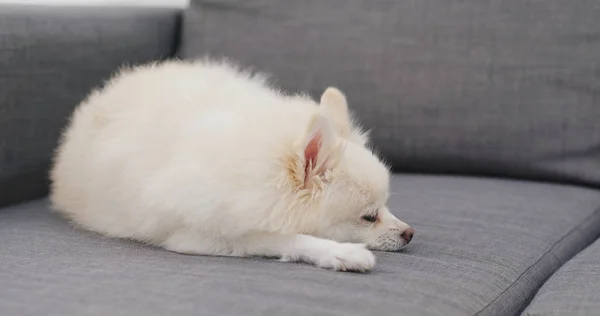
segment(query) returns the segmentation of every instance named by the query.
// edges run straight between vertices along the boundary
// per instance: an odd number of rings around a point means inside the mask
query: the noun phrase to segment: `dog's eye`
[[[372,223],[377,221],[377,215],[364,215],[366,216],[362,216],[362,220],[369,222],[371,222]]]

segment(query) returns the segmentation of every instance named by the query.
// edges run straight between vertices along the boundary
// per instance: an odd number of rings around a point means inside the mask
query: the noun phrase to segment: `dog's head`
[[[317,236],[343,242],[365,243],[371,250],[396,251],[408,244],[412,238],[414,230],[394,216],[386,206],[389,194],[389,169],[366,145],[368,136],[352,122],[344,93],[334,88],[328,88],[321,97],[319,109],[313,116],[304,133],[294,145],[294,158],[288,160],[289,181],[293,183],[295,204],[311,214],[307,233]]]

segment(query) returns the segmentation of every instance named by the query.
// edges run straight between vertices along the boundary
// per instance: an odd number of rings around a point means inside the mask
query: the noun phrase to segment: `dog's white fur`
[[[389,170],[366,146],[367,136],[351,122],[344,94],[330,87],[322,94],[320,105],[303,95],[287,96],[269,87],[262,76],[242,71],[228,63],[203,60],[194,62],[171,61],[124,70],[100,89],[93,92],[76,110],[58,148],[51,174],[52,184],[51,197],[54,207],[78,225],[106,235],[143,241],[178,253],[235,256],[270,256],[292,261],[307,261],[320,267],[338,270],[367,271],[375,265],[375,258],[367,248],[379,250],[396,250],[408,243],[399,235],[409,226],[392,215],[387,207]],[[361,218],[366,215],[376,215],[376,222],[372,223]]]

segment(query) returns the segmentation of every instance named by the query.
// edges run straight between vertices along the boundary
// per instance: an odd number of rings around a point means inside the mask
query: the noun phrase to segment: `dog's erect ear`
[[[325,113],[331,120],[334,128],[342,137],[348,137],[351,132],[351,120],[348,111],[347,99],[343,93],[338,89],[334,87],[328,87],[321,96],[320,101],[320,106]]]
[[[310,121],[307,129],[299,143],[300,147],[298,153],[303,164],[296,166],[304,170],[296,170],[296,174],[301,175],[300,178],[305,187],[311,187],[310,183],[315,177],[323,174],[338,157],[340,143],[336,139],[332,124],[329,118],[320,113],[315,113]]]
[[[353,120],[349,111],[346,97],[340,90],[334,87],[328,87],[321,96],[320,103],[320,107],[325,115],[329,117],[336,132],[344,138],[350,141],[364,146],[368,141],[368,133],[358,126]]]
[[[305,145],[304,150],[305,166],[306,170],[317,167],[325,162],[321,160],[326,158],[327,153],[332,147],[334,139],[334,135],[331,124],[325,116],[319,114],[315,114],[312,119],[305,135]]]

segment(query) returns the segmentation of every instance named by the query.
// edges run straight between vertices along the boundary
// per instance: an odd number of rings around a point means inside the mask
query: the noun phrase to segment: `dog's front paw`
[[[328,249],[317,258],[316,265],[322,268],[331,269],[338,271],[348,271],[363,272],[371,270],[375,264],[375,257],[372,252],[366,249],[364,245],[360,244],[346,243],[342,243]]]

